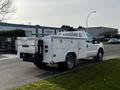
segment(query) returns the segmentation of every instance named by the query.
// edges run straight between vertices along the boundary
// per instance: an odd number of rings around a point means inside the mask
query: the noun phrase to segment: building
[[[63,30],[60,28],[54,27],[50,27],[35,25],[28,25],[18,24],[4,23],[0,23],[0,31],[4,31],[15,30],[24,30],[26,34],[27,37],[36,37],[36,36],[40,37],[52,34],[55,34]]]
[[[9,35],[12,33],[9,31],[17,30],[17,32],[21,30],[25,31],[25,36],[28,37],[44,37],[44,36],[57,34],[59,32],[64,31],[60,28],[54,27],[49,27],[37,25],[28,25],[18,24],[4,23],[0,23],[0,33],[5,32],[5,31],[9,33]],[[13,50],[14,52],[15,48],[15,41],[17,36],[15,35],[16,36],[7,36],[1,35],[0,38],[0,50],[2,50],[9,51],[7,50],[12,51]]]
[[[89,33],[95,38],[99,38],[97,39],[102,38],[104,38],[104,36],[100,34],[104,33],[109,32],[115,31],[113,32],[118,32],[118,29],[114,28],[106,27],[90,27],[87,29],[88,28],[82,29],[79,30],[85,30]]]

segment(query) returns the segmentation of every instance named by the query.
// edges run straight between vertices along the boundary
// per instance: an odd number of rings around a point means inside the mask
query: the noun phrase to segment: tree
[[[12,6],[13,2],[10,0],[0,0],[0,22],[2,22],[4,20],[10,18],[6,16],[9,14],[15,12],[15,10]]]
[[[76,30],[72,27],[67,25],[63,25],[61,28],[67,31],[74,31]]]
[[[85,29],[85,27],[81,26],[79,26],[78,29]]]

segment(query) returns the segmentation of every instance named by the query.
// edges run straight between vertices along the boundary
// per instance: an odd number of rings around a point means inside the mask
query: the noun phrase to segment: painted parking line
[[[1,58],[0,61],[4,60],[13,59],[17,59],[15,58]]]
[[[16,59],[17,57],[17,55],[7,54],[4,54],[0,56],[3,56],[5,58],[0,58],[0,61],[8,59]]]

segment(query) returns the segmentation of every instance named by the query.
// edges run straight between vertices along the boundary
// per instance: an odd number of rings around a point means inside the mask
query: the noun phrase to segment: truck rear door
[[[22,38],[18,39],[18,52],[29,53],[35,53],[36,51],[36,40],[35,39],[24,37],[26,38]]]

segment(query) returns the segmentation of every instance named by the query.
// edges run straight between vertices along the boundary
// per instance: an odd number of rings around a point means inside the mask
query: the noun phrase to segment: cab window
[[[86,33],[88,38],[87,37],[87,41],[91,42],[93,39],[93,37],[88,33]]]

